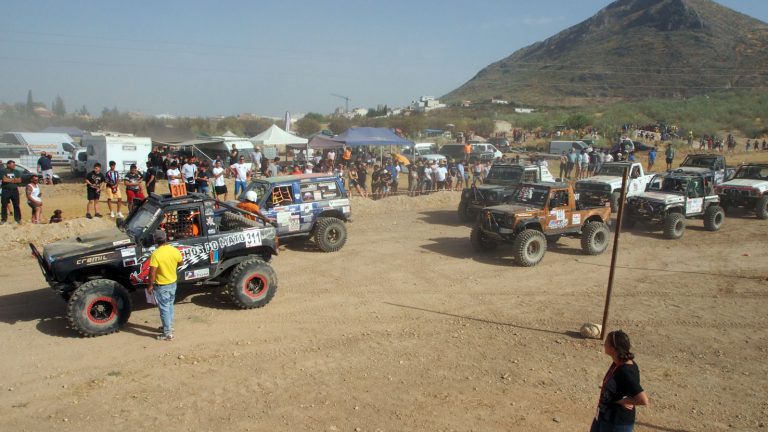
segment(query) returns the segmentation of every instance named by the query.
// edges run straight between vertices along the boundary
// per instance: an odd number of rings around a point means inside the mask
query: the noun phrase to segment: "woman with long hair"
[[[649,402],[648,398],[640,384],[640,372],[631,349],[629,336],[620,329],[607,334],[604,345],[604,353],[612,358],[612,363],[603,379],[599,399],[597,411],[591,426],[590,432],[631,432],[634,426],[636,414],[635,406],[646,406]]]

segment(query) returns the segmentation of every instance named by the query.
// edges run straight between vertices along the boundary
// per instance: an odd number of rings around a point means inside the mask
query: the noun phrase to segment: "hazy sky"
[[[441,96],[464,83],[484,66],[593,15],[611,0],[472,0],[351,0],[215,1],[2,0],[0,38],[0,102],[25,101],[28,88],[37,100],[50,104],[59,93],[70,111],[84,104],[95,114],[105,106],[154,114],[209,115],[249,112],[279,116],[285,111],[328,113],[345,102],[330,93],[351,96],[351,107],[370,107],[379,104],[402,106],[421,95]],[[720,0],[721,4],[768,22],[768,0]]]

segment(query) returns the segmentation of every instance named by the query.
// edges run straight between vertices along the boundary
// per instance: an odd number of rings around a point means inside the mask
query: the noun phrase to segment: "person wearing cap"
[[[147,293],[154,296],[160,313],[163,334],[157,337],[158,340],[169,341],[174,340],[173,329],[174,303],[177,285],[177,269],[183,262],[183,257],[180,251],[174,246],[167,244],[167,234],[163,229],[155,230],[154,237],[157,247],[150,257],[150,270]]]
[[[313,170],[314,166],[312,163],[308,162],[305,164],[304,174],[309,174],[313,173]]]
[[[8,209],[9,202],[13,205],[14,218],[17,223],[21,225],[21,214],[19,202],[19,196],[18,187],[21,186],[23,172],[16,167],[15,161],[8,160],[4,169],[0,169],[0,178],[2,181],[2,192],[1,197],[2,211],[1,209],[2,220],[0,224],[7,223]]]

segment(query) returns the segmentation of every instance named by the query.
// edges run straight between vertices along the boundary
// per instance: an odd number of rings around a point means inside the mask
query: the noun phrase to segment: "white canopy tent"
[[[272,125],[265,131],[251,138],[250,141],[256,145],[274,146],[277,145],[304,145],[308,144],[308,140],[294,135],[287,132],[275,125]]]

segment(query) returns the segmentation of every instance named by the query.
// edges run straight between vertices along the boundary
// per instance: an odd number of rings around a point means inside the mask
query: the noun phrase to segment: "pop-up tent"
[[[250,141],[257,145],[264,145],[268,146],[277,145],[295,145],[300,144],[307,145],[308,140],[291,134],[283,130],[276,125],[272,125],[265,131],[251,138]]]
[[[352,147],[368,145],[385,146],[389,145],[394,146],[400,146],[413,145],[413,142],[405,139],[399,136],[387,128],[359,127],[349,129],[343,133],[333,138],[334,141],[338,141],[348,146]]]
[[[322,134],[317,134],[311,138],[308,145],[310,149],[316,149],[320,150],[333,149],[344,147],[344,143],[337,141],[333,138]]]

